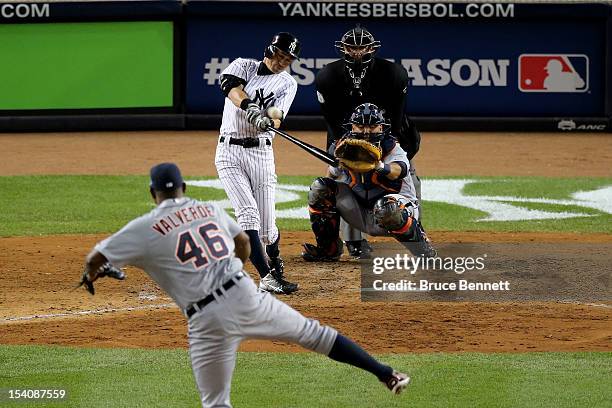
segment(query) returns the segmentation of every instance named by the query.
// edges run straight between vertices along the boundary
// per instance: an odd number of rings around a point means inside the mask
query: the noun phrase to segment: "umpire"
[[[342,58],[327,65],[318,72],[315,80],[318,101],[327,124],[327,149],[335,141],[342,137],[346,131],[344,125],[356,107],[367,102],[375,104],[385,112],[385,116],[391,125],[391,134],[397,138],[400,145],[406,152],[411,164],[410,173],[414,183],[418,201],[421,197],[420,181],[411,162],[420,147],[420,134],[405,112],[405,102],[408,83],[407,71],[400,65],[374,56],[381,45],[368,30],[358,25],[344,34],[341,40],[334,43]],[[369,257],[370,247],[359,231],[343,223],[342,233],[351,257]]]

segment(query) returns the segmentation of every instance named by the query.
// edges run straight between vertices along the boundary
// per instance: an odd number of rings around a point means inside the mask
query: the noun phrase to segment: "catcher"
[[[329,177],[319,177],[311,185],[308,199],[310,218],[317,245],[305,244],[302,256],[306,261],[337,261],[342,253],[342,242],[339,238],[340,217],[346,220],[348,224],[365,233],[375,236],[392,236],[400,242],[416,256],[434,257],[437,253],[430,243],[419,221],[419,203],[416,197],[415,187],[409,174],[410,163],[405,152],[389,132],[390,126],[386,121],[381,110],[374,104],[364,103],[354,110],[347,125],[351,129],[332,148],[339,163],[338,167],[329,167]]]
[[[406,153],[411,165],[409,172],[416,190],[416,197],[420,199],[421,184],[412,160],[419,150],[421,137],[413,122],[409,119],[405,111],[409,79],[406,71],[401,64],[390,62],[384,58],[376,57],[382,45],[366,28],[358,25],[347,31],[335,45],[337,52],[341,55],[341,59],[328,64],[317,73],[315,80],[318,100],[327,125],[327,149],[345,134],[344,125],[356,107],[366,102],[373,103],[385,112],[385,117],[390,126],[392,134]],[[369,258],[371,248],[363,235],[355,229],[341,221],[341,233],[351,258]]]

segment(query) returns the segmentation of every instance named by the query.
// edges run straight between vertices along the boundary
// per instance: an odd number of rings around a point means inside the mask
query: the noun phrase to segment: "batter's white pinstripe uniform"
[[[272,144],[274,132],[261,131],[248,122],[244,111],[234,105],[230,99],[226,97],[224,107],[222,123],[220,130],[220,142],[217,147],[215,162],[219,177],[234,208],[238,223],[243,230],[257,230],[264,244],[273,244],[278,236],[275,218],[275,189],[277,181]],[[245,80],[244,92],[263,109],[272,106],[278,107],[287,115],[297,90],[297,84],[294,78],[286,71],[274,74],[260,68],[263,62],[250,59],[237,58],[220,75],[232,75]],[[259,138],[259,147],[247,148],[229,143],[232,138],[236,139]],[[261,74],[263,70],[267,74]]]

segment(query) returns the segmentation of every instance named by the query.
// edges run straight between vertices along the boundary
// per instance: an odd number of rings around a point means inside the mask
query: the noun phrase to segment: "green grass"
[[[0,236],[34,235],[74,233],[106,233],[115,231],[132,219],[150,210],[153,206],[148,191],[148,178],[144,176],[12,176],[0,178]],[[502,222],[478,222],[486,213],[463,206],[439,202],[424,201],[423,206],[423,221],[427,230],[466,231],[527,231],[592,232],[612,233],[612,215],[593,209],[572,205],[540,203],[506,202],[514,206],[556,212],[567,211],[584,213],[592,216],[557,220]],[[572,192],[597,189],[612,184],[612,178],[584,178],[552,179],[540,177],[513,177],[495,178],[469,177],[478,181],[465,187],[464,193],[468,195],[507,196],[531,198],[570,199]],[[226,198],[224,191],[211,188],[189,187],[187,194],[195,198],[217,200]],[[278,219],[278,225],[283,230],[310,230],[310,224],[307,219]],[[279,210],[305,206],[308,192],[296,192],[300,199],[277,205]],[[315,177],[309,176],[294,177],[279,177],[279,183],[309,185]],[[191,177],[191,179],[204,179],[205,177]]]
[[[381,355],[382,361],[411,373],[413,382],[406,393],[398,397],[392,396],[370,374],[311,353],[239,353],[233,381],[232,398],[235,407],[330,407],[562,407],[605,407],[612,397],[612,353],[447,354]],[[13,404],[0,400],[2,406],[35,407],[53,406],[72,407],[198,407],[198,397],[186,350],[92,349],[34,346],[0,346],[0,388],[62,388],[68,390],[69,399],[57,404],[31,403]]]
[[[532,176],[530,177],[505,177],[487,178],[479,182],[470,184],[465,187],[464,192],[469,195],[510,196],[530,198],[569,199],[572,192],[597,188],[612,184],[612,179],[599,177],[593,178],[558,178],[536,177]],[[448,178],[477,179],[475,180],[484,179],[481,177],[450,177]]]
[[[590,217],[581,217],[566,219],[533,220],[525,221],[489,221],[483,222],[474,221],[487,215],[486,213],[468,208],[444,203],[432,202],[425,202],[424,206],[423,221],[424,227],[428,230],[457,231],[487,231],[510,232],[532,232],[536,231],[549,232],[605,233],[612,233],[612,215],[603,213],[589,208],[548,204],[518,203],[512,203],[513,206],[557,212],[577,212],[595,215]]]
[[[149,198],[147,177],[128,176],[19,176],[17,177],[0,177],[0,207],[3,211],[0,215],[0,235],[36,235],[43,234],[107,232],[116,230],[133,218],[153,208],[153,203]]]

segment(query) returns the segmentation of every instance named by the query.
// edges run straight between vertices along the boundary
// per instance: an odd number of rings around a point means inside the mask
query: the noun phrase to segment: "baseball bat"
[[[567,64],[574,74],[574,76],[576,80],[575,82],[576,88],[581,88],[586,85],[585,84],[585,79],[582,78],[569,59],[568,56],[564,55],[562,57],[563,61]],[[586,73],[587,75],[587,81],[588,79],[588,69]]]
[[[338,164],[337,160],[333,156],[329,154],[325,151],[315,146],[309,144],[285,132],[275,128],[269,125],[268,130],[273,132],[281,136],[300,147],[307,152],[312,155],[316,158],[328,164],[333,166],[337,166]]]

